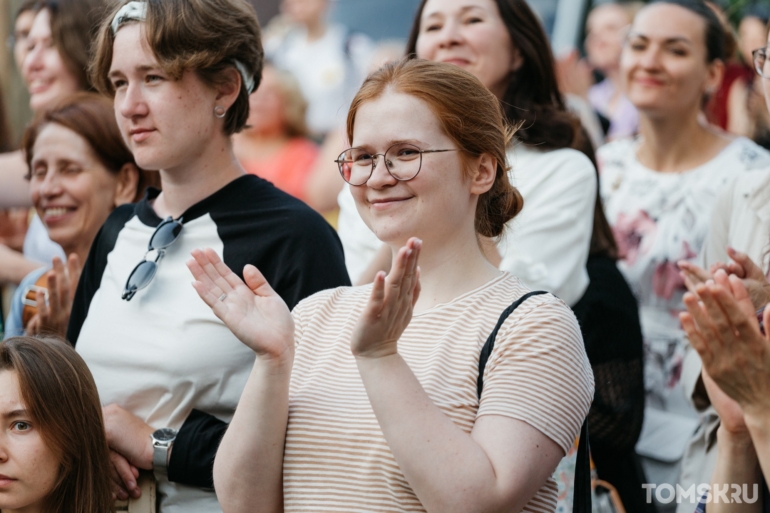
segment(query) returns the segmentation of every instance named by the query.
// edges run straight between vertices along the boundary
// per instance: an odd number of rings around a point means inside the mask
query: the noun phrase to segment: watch
[[[169,454],[177,436],[177,431],[170,428],[161,428],[152,433],[151,438],[153,449],[153,467],[155,471],[165,474],[167,473],[169,458]]]

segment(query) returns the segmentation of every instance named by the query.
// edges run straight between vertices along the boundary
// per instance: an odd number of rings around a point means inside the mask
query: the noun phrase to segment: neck
[[[69,257],[70,255],[75,254],[79,257],[80,264],[84,265],[90,251],[91,246],[93,242],[93,238],[91,238],[86,245],[85,241],[79,245],[68,246],[62,245],[62,248],[66,256]],[[67,264],[65,259],[64,265],[66,269]]]
[[[223,134],[193,160],[172,169],[160,170],[162,192],[156,199],[153,206],[159,217],[163,218],[170,216],[176,219],[184,213],[188,208],[204,199],[245,173],[234,156],[231,139]]]
[[[651,169],[662,172],[680,172],[689,170],[713,158],[730,141],[726,137],[717,133],[700,120],[700,110],[686,114],[681,114],[653,117],[642,114],[640,118],[640,133],[643,139],[637,154],[639,161],[645,166]]]
[[[466,229],[456,235],[442,238],[435,235],[423,241],[423,247],[419,259],[421,292],[414,309],[415,314],[425,311],[439,304],[447,303],[459,296],[481,286],[500,275],[500,271],[485,258],[479,246],[476,232],[471,225],[470,230]],[[397,253],[401,246],[392,245],[393,257]]]
[[[0,509],[0,513],[44,513],[44,507],[39,503],[30,505],[17,509]]]
[[[311,20],[305,23],[305,27],[307,31],[307,40],[311,42],[321,39],[325,35],[327,28],[325,21],[322,16],[318,18]]]
[[[619,90],[620,82],[620,72],[619,67],[613,67],[609,69],[602,70],[602,74],[604,74],[605,78],[614,86],[616,90]]]

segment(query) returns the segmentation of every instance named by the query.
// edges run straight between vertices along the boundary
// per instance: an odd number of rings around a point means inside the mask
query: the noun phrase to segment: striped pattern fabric
[[[470,433],[478,416],[494,414],[525,421],[556,442],[566,452],[572,446],[593,397],[593,376],[584,351],[579,326],[568,306],[550,294],[530,298],[511,315],[501,329],[485,371],[485,383],[480,405],[475,393],[480,350],[503,310],[527,291],[518,279],[506,273],[481,287],[415,316],[399,341],[399,351],[434,403],[464,431]],[[323,291],[303,301],[294,310],[297,346],[290,390],[289,420],[284,457],[284,497],[286,512],[364,512],[425,511],[396,463],[373,412],[350,349],[350,336],[372,290],[370,286]],[[550,478],[525,507],[525,512],[553,512],[556,506],[557,484]]]

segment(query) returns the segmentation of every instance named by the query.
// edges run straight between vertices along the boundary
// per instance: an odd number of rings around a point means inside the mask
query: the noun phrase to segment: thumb
[[[245,283],[256,295],[266,297],[277,295],[269,284],[264,276],[255,266],[249,264],[244,267],[243,274]]]
[[[729,246],[727,249],[729,257],[744,268],[745,277],[750,277],[755,278],[759,275],[764,276],[764,274],[761,270],[746,253],[740,252]]]

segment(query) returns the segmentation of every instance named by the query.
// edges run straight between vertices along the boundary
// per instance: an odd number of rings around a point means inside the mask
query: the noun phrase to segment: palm
[[[200,296],[233,333],[240,340],[258,354],[270,357],[280,356],[293,346],[294,324],[288,308],[281,298],[272,289],[262,274],[254,266],[247,266],[244,270],[245,283],[223,263],[212,249],[202,251],[196,250],[192,252],[193,259],[187,263],[196,280],[193,285]]]

